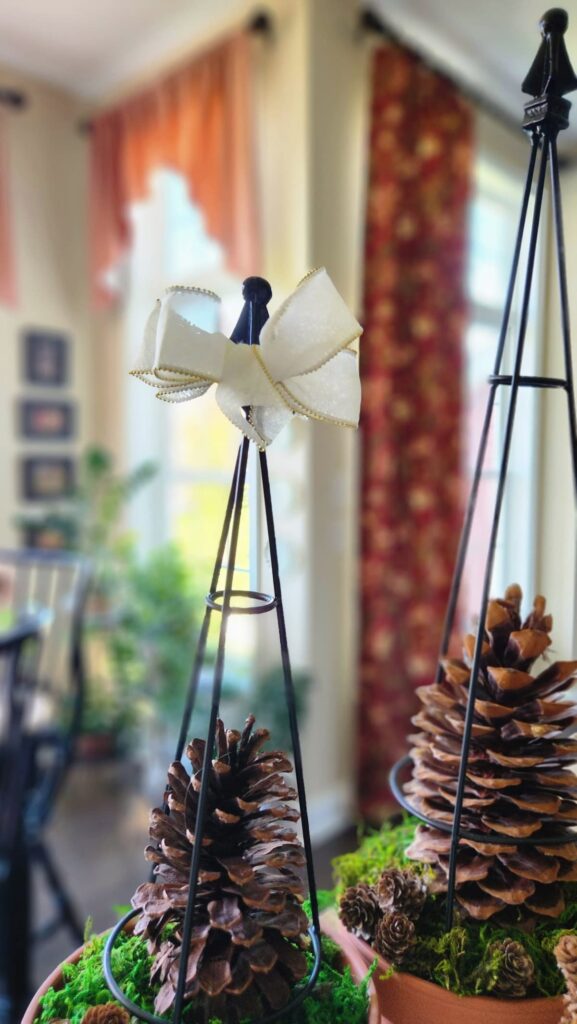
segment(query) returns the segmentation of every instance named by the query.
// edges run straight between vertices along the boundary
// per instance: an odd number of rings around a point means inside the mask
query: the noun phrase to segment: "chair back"
[[[47,805],[40,811],[43,818],[73,756],[75,740],[81,724],[85,691],[85,681],[82,640],[85,606],[91,578],[90,563],[82,556],[68,551],[22,550],[0,550],[0,634],[2,630],[2,616],[15,623],[29,615],[39,615],[44,622],[38,642],[26,647],[19,671],[19,684],[26,694],[26,708],[23,726],[25,732],[33,736],[37,750],[38,778],[41,782],[42,796],[38,803]]]

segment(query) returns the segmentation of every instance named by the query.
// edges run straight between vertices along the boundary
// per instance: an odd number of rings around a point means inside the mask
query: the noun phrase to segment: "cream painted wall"
[[[358,311],[364,213],[365,137],[368,102],[368,48],[356,31],[357,5],[353,0],[301,0],[291,3],[276,3],[274,39],[262,46],[259,61],[260,167],[263,207],[264,271],[277,295],[283,297],[309,269],[324,264],[346,300]],[[294,488],[305,487],[307,500],[294,515],[289,538],[307,567],[285,593],[289,634],[296,660],[310,669],[314,682],[309,713],[303,732],[303,751],[313,830],[318,839],[331,834],[354,816],[354,706],[356,685],[357,589],[357,437],[353,432],[311,423],[296,424],[294,445],[286,451],[273,445],[270,454],[272,485],[289,473]]]
[[[6,114],[19,299],[16,310],[0,306],[0,355],[2,399],[0,406],[0,545],[12,545],[18,541],[13,523],[17,513],[33,511],[33,504],[22,505],[19,492],[19,462],[23,454],[66,454],[76,452],[88,435],[91,413],[91,391],[87,388],[90,358],[87,341],[86,295],[87,291],[85,223],[86,141],[77,129],[81,109],[78,102],[59,91],[3,68],[0,72],[2,84],[23,90],[29,100],[26,109]],[[20,330],[30,326],[68,332],[71,340],[71,382],[64,388],[43,389],[23,383]],[[79,414],[79,433],[74,443],[36,443],[19,439],[16,424],[16,402],[23,397],[50,397],[74,400]]]

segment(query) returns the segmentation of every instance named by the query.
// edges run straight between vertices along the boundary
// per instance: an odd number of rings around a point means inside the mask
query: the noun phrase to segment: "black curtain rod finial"
[[[21,91],[8,87],[0,87],[0,104],[11,107],[13,109],[22,110],[28,106],[28,97]]]
[[[272,34],[273,24],[273,20],[269,11],[264,8],[255,12],[251,17],[247,26],[249,32],[259,35],[268,36]]]
[[[359,28],[365,32],[370,32],[382,35],[385,34],[385,27],[383,23],[376,13],[370,8],[365,8],[361,10],[359,20]]]

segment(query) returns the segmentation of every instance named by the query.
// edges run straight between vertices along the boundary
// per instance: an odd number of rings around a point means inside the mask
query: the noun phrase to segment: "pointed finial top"
[[[266,279],[256,276],[245,279],[242,292],[245,303],[237,323],[230,337],[237,343],[252,345],[257,345],[259,341],[260,330],[268,318],[267,305],[272,296],[272,288]]]
[[[266,305],[270,300],[272,296],[272,290],[268,281],[261,277],[253,276],[247,278],[243,283],[243,298],[247,301],[262,303]]]
[[[568,12],[561,8],[552,8],[543,15],[539,23],[543,37],[554,32],[565,34],[568,26]]]
[[[545,13],[539,22],[543,41],[528,74],[523,83],[522,91],[534,97],[561,97],[577,88],[577,77],[574,72],[567,51],[564,38],[568,25],[568,14],[563,8],[552,8]]]

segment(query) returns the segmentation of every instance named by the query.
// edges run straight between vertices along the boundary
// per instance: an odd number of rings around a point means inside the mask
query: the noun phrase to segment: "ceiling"
[[[0,4],[0,62],[50,82],[89,100],[98,100],[125,82],[155,67],[167,53],[173,58],[190,47],[191,41],[199,41],[212,35],[254,6],[249,0],[96,0],[3,0]]]
[[[173,57],[189,48],[191,42],[209,38],[232,21],[245,17],[257,7],[266,7],[266,0],[150,0],[49,0],[4,0],[0,6],[0,61],[60,86],[88,100],[99,100],[126,82],[161,64],[167,52]],[[519,86],[530,65],[539,43],[538,21],[546,4],[541,0],[367,0],[369,5],[408,42],[423,51],[464,83],[518,120],[524,101]],[[568,4],[572,23],[566,38],[577,65],[577,3]],[[577,122],[571,130],[572,141],[577,143]]]

